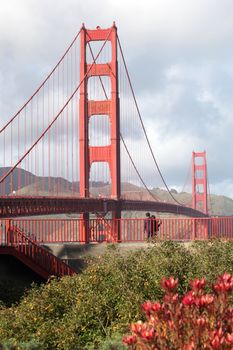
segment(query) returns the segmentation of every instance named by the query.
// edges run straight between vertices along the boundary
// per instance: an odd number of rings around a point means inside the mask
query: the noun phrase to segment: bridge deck
[[[127,211],[150,211],[163,212],[192,217],[203,217],[207,216],[201,212],[185,206],[181,206],[170,203],[150,201],[128,200],[122,199],[118,200],[99,198],[101,199],[93,198],[78,198],[46,197],[0,197],[0,217],[30,216],[31,215],[43,215],[65,213],[101,212],[116,211],[116,210]]]

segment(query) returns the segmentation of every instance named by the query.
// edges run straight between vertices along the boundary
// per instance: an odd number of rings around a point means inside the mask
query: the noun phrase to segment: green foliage
[[[0,344],[0,350],[43,350],[43,346],[36,341],[23,342],[12,340],[8,340]]]
[[[193,255],[195,259],[195,265],[192,270],[192,271],[197,277],[201,275],[205,276],[209,281],[215,279],[217,274],[223,274],[226,270],[231,273],[233,272],[233,249],[232,251],[233,243],[231,242],[225,242],[218,240],[214,240],[208,243],[201,241],[193,243]]]
[[[101,344],[114,342],[115,335],[127,332],[129,323],[143,318],[140,306],[144,300],[161,300],[163,295],[160,282],[163,276],[173,276],[179,279],[179,292],[183,294],[188,290],[189,280],[199,277],[206,277],[207,281],[213,281],[217,275],[226,271],[233,273],[233,243],[215,241],[210,243],[198,242],[188,247],[184,245],[172,242],[159,243],[147,249],[131,252],[125,255],[121,255],[116,246],[111,246],[106,254],[96,259],[90,259],[89,264],[83,273],[75,276],[60,279],[53,278],[47,284],[33,287],[21,300],[18,305],[8,307],[0,307],[0,343],[4,344],[9,339],[20,347],[20,342],[33,343],[36,339],[43,349],[101,349]],[[114,349],[120,349],[121,344],[116,342]]]
[[[107,337],[99,346],[99,350],[125,350],[128,348],[122,342],[122,335],[117,333],[111,337]]]

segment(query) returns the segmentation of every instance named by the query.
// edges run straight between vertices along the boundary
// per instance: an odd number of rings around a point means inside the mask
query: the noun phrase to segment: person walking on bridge
[[[155,215],[152,215],[151,218],[151,236],[156,238],[158,236],[159,230],[159,229],[161,225],[162,224],[160,220],[156,219]]]
[[[147,212],[146,215],[146,217],[144,221],[144,232],[149,240],[150,237],[151,239],[152,231],[151,223],[152,223],[151,217],[149,212]]]

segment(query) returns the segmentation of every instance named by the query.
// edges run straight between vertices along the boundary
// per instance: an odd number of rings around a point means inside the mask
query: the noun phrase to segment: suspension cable
[[[127,153],[134,168],[137,174],[145,188],[152,197],[154,199],[157,201],[159,201],[159,200],[148,187],[143,179],[136,166],[135,162],[134,162],[126,144],[123,137],[121,133],[120,132],[120,137],[122,141]],[[108,99],[105,87],[104,86],[103,82],[101,78],[101,76],[99,76],[99,78],[101,85],[102,88],[106,99]],[[94,59],[94,55],[91,47],[89,41],[88,44],[92,58],[93,59]],[[111,69],[111,66],[110,67]]]
[[[189,178],[191,174],[190,175],[191,171],[191,159],[190,161],[187,173],[183,187],[181,191],[181,193],[183,193],[185,189],[186,184],[187,186],[188,180]],[[183,201],[182,205],[189,206],[190,206],[190,201],[186,202]]]
[[[211,197],[210,188],[208,176],[208,172],[207,165],[206,166],[206,170],[207,182],[209,197],[209,205],[210,207],[208,211],[208,193],[207,196],[207,215],[209,210],[210,210],[210,214],[213,214],[212,205]]]
[[[28,104],[41,89],[45,84],[57,68],[70,50],[80,34],[81,30],[81,28],[73,40],[62,56],[58,62],[52,70],[47,76],[45,79],[31,96],[18,111],[0,130],[0,134],[7,128],[10,123],[14,121],[14,120]]]
[[[135,164],[127,147],[123,137],[121,133],[120,132],[120,137],[122,141],[128,155],[135,170],[140,179],[143,184],[145,188],[152,197],[154,199],[157,201],[159,201],[159,200],[148,187],[144,181],[137,168]]]
[[[110,36],[113,29],[111,28],[105,40],[93,62],[90,66],[83,78],[76,88],[67,101],[62,108],[54,118],[48,126],[28,150],[18,161],[1,179],[0,177],[0,183],[2,183],[15,169],[25,158],[32,150],[44,136],[52,126],[67,106],[74,96],[88,75],[96,61],[100,55],[104,47]]]
[[[187,185],[189,177],[190,177],[191,169],[191,159],[190,161],[187,173],[184,184],[182,188],[181,192],[184,192],[185,188],[186,184]]]
[[[138,114],[141,124],[147,143],[151,153],[153,159],[160,176],[168,192],[173,199],[177,204],[182,205],[173,195],[169,189],[164,178],[156,160],[150,143],[144,124],[142,118],[138,105],[134,91],[131,80],[129,74],[126,64],[122,49],[119,38],[117,35],[117,39],[119,46],[120,50],[127,76],[130,87],[133,97]]]

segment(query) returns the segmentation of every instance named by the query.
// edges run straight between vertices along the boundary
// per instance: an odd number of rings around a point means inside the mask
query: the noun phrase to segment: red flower
[[[161,304],[158,302],[156,302],[152,304],[152,311],[154,311],[155,312],[160,310],[161,308]]]
[[[161,304],[158,302],[153,302],[155,303],[148,301],[147,301],[142,304],[142,310],[148,315],[152,314],[151,313],[159,311],[161,308]]]
[[[151,328],[142,332],[141,335],[143,338],[149,341],[154,337],[155,333],[155,331],[153,327],[151,327]]]
[[[216,293],[220,294],[221,293],[227,293],[233,290],[233,276],[230,274],[226,272],[221,276],[218,276],[218,277],[217,281],[213,287]]]
[[[150,312],[152,308],[152,302],[148,301],[147,301],[142,304],[142,308],[145,312],[146,314],[150,314]]]
[[[183,346],[182,350],[191,350],[195,349],[194,344],[192,341],[191,343],[190,343],[186,345],[186,344]]]
[[[177,287],[178,283],[178,279],[174,279],[174,277],[172,276],[168,279],[167,279],[164,277],[161,282],[161,285],[164,290],[170,292],[172,291]]]
[[[147,324],[142,322],[143,321],[139,321],[136,323],[131,324],[131,328],[132,332],[137,333],[135,334],[141,335],[143,331],[144,331],[148,330],[148,326]]]
[[[196,320],[196,324],[201,327],[203,327],[205,325],[206,321],[203,317],[201,317]]]
[[[184,297],[183,296],[182,304],[185,306],[189,306],[194,304],[195,300],[193,291],[189,291],[189,293],[188,291]]]
[[[233,344],[233,333],[229,334],[230,333],[227,333],[226,338],[225,338],[227,343],[229,344]]]
[[[222,337],[223,333],[222,327],[218,328],[220,329],[215,329],[214,331],[210,333],[210,339],[215,339],[217,337],[219,338],[219,342],[221,337]]]
[[[219,294],[224,291],[225,291],[225,287],[223,283],[216,283],[213,287],[214,291]]]
[[[143,323],[142,321],[138,321],[137,323],[133,323],[131,324],[131,328],[132,332],[136,333],[140,333],[142,331],[142,327]]]
[[[212,302],[213,304],[214,299],[213,295],[209,294],[206,294],[200,297],[201,298],[196,299],[196,305],[199,306],[206,306],[211,304]]]
[[[225,272],[222,277],[222,280],[225,282],[230,282],[233,278],[230,273],[226,272]]]
[[[193,291],[198,291],[202,289],[206,283],[206,281],[203,277],[202,279],[196,279],[190,282],[191,287]]]
[[[220,345],[220,340],[218,336],[216,335],[212,341],[211,342],[212,347],[215,349],[217,349]]]
[[[136,335],[131,335],[123,337],[122,341],[124,341],[122,342],[128,345],[135,344],[137,341],[137,339]]]
[[[190,283],[193,290],[188,292],[181,298],[175,290],[177,286],[178,280],[173,277],[165,278],[161,281],[161,285],[166,292],[163,303],[146,301],[142,306],[147,318],[147,322],[140,321],[131,325],[132,337],[126,337],[125,342],[129,349],[152,349],[156,350],[161,349],[167,350],[173,348],[178,348],[182,350],[192,350],[196,348],[196,337],[200,337],[200,343],[203,349],[214,349],[218,350],[228,348],[233,350],[233,308],[229,306],[230,300],[226,293],[233,289],[233,276],[227,273],[217,278],[214,288],[221,297],[217,297],[213,294],[204,293],[203,288],[205,284],[205,279],[196,279]],[[166,346],[168,340],[170,348]]]
[[[163,299],[165,303],[169,303],[174,304],[178,301],[179,297],[178,293],[174,294],[169,293],[165,295]]]

